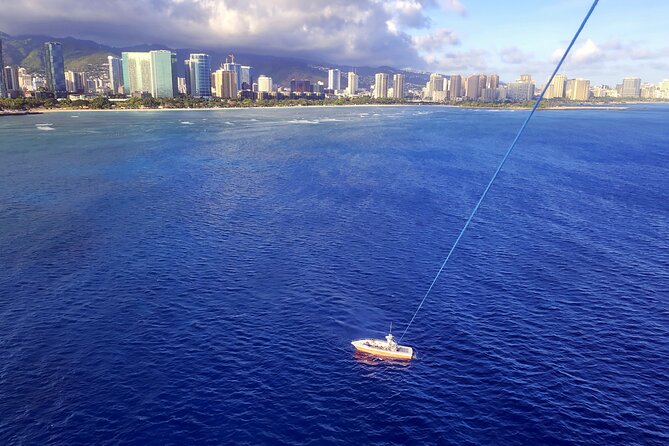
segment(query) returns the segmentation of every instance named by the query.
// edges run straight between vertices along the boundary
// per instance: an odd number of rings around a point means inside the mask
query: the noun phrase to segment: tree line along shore
[[[29,98],[0,98],[0,113],[9,114],[17,114],[53,110],[112,110],[165,109],[191,109],[273,107],[320,106],[377,105],[442,105],[469,108],[522,109],[532,108],[535,100],[517,103],[468,101],[436,102],[409,100],[405,99],[360,97],[355,98],[313,99],[300,98],[296,99],[275,99],[263,100],[210,98],[206,99],[188,97],[168,98],[133,98],[123,101],[115,101],[103,96],[99,96],[88,99],[64,100]],[[579,102],[560,100],[543,100],[538,107],[544,109],[619,106],[627,103],[619,100],[613,101],[608,97],[600,100],[592,100],[585,102]],[[657,100],[638,101],[638,99],[631,102],[662,102]]]

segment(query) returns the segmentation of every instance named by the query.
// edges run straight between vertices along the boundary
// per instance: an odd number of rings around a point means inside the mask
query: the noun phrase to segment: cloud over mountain
[[[460,1],[420,0],[331,0],[325,4],[307,0],[108,0],[103,3],[80,0],[23,0],[4,5],[0,23],[0,29],[11,34],[35,33],[64,36],[73,34],[112,45],[129,45],[148,42],[164,43],[173,47],[224,48],[325,59],[336,63],[390,65],[425,67],[423,47],[453,44],[457,40],[451,31],[439,29],[430,35],[430,10],[440,9],[444,11],[465,13]],[[426,37],[411,37],[417,30],[426,31]]]

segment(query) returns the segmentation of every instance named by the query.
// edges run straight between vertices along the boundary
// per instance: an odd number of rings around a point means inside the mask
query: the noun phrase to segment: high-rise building
[[[251,66],[244,66],[242,65],[240,69],[241,77],[241,89],[244,90],[250,90],[252,85],[252,76],[251,72],[252,68]]]
[[[222,98],[237,98],[238,93],[237,86],[237,73],[234,71],[229,71],[222,68],[215,71],[213,78],[214,78],[214,83],[213,87],[215,92],[215,96]]]
[[[235,63],[235,58],[233,54],[226,56],[226,61],[223,65],[223,69],[227,71],[233,71],[236,73],[237,85],[237,89],[238,91],[242,89],[242,65]]]
[[[351,71],[349,72],[348,73],[348,87],[347,85],[346,93],[350,96],[352,96],[356,94],[358,90],[358,76],[355,72]]]
[[[176,77],[176,54],[168,50],[155,50],[150,52],[151,70],[151,78],[152,88],[151,93],[154,98],[159,98],[163,97],[170,98],[178,95]]]
[[[487,76],[482,74],[480,74],[479,77],[479,96],[480,98],[483,93],[483,90],[486,89],[487,85]]]
[[[122,52],[123,83],[124,93],[127,95],[139,93],[150,93],[153,91],[152,80],[152,74],[151,57],[149,52]]]
[[[497,89],[496,96],[497,100],[503,101],[507,99],[508,88],[504,85],[500,85]]]
[[[6,89],[6,95],[20,90],[18,71],[16,67],[12,66],[5,66],[3,71],[4,73],[4,77]]]
[[[58,42],[46,42],[44,45],[44,64],[46,73],[47,85],[47,89],[53,93],[57,97],[65,97],[67,93],[65,82],[65,76],[64,63],[62,49],[62,45]]]
[[[154,50],[147,52],[123,52],[122,57],[123,85],[125,94],[150,93],[154,98],[167,97],[174,97],[178,95],[176,71],[176,54],[168,50]]]
[[[622,90],[622,97],[638,98],[640,95],[641,79],[639,78],[627,77],[623,79]]]
[[[375,78],[375,83],[373,93],[374,98],[388,98],[388,73],[376,73]]]
[[[75,88],[74,83],[75,83],[74,76],[74,72],[72,71],[66,71],[65,74],[66,89],[68,93],[73,93],[75,92]]]
[[[341,75],[340,70],[338,69],[330,69],[328,72],[328,89],[331,90],[337,91],[341,89],[340,83]]]
[[[480,99],[484,102],[494,102],[497,98],[497,88],[493,89],[494,88],[485,88],[481,91],[481,95]]]
[[[653,84],[642,84],[641,86],[640,93],[640,97],[643,98],[648,99],[652,99],[656,97],[656,86]]]
[[[449,86],[449,92],[448,97],[452,100],[462,97],[462,75],[450,75]]]
[[[120,90],[123,85],[123,75],[122,64],[121,59],[113,56],[108,56],[108,66],[109,74],[110,88],[114,94],[119,94]]]
[[[273,85],[272,78],[268,76],[262,75],[261,74],[258,78],[257,85],[258,83],[257,91],[260,93],[269,93],[273,91]]]
[[[91,89],[87,87],[86,73],[80,72],[66,71],[65,74],[66,85],[66,89],[68,93],[72,93],[83,94],[91,90]],[[95,86],[92,89],[93,93],[95,90]]]
[[[308,80],[298,80],[292,79],[290,82],[290,91],[293,93],[311,93],[311,82]]]
[[[2,46],[2,41],[0,38],[0,98],[5,98],[7,95],[7,87],[5,82],[4,69],[3,70],[4,64]]]
[[[532,83],[532,76],[528,74],[522,74],[521,73],[520,78],[517,82],[523,82]]]
[[[426,86],[427,88],[426,96],[434,99],[435,92],[444,91],[445,83],[445,78],[441,75],[436,73],[432,73]]]
[[[191,54],[185,65],[186,71],[187,92],[194,97],[201,98],[207,98],[211,96],[211,91],[212,87],[211,82],[211,59],[209,54]]]
[[[496,74],[491,74],[488,79],[487,88],[492,90],[496,90],[499,86],[499,76]]]
[[[567,92],[567,98],[571,100],[580,101],[584,101],[589,99],[590,93],[590,81],[583,79],[572,79],[567,82],[566,90]]]
[[[468,99],[478,99],[480,96],[480,91],[479,89],[480,85],[479,80],[479,75],[472,75],[467,78],[465,82],[465,97]]]
[[[182,95],[187,95],[187,90],[186,81],[185,77],[177,77],[177,89],[179,94]]]
[[[33,84],[33,80],[32,75],[28,74],[26,68],[19,68],[18,72],[19,82],[19,88],[22,90],[34,90]],[[0,70],[1,73],[4,70]]]
[[[560,98],[564,98],[567,79],[567,76],[562,74],[556,74],[551,82],[547,88],[546,86],[546,91],[544,94],[544,99]]]
[[[669,79],[664,79],[658,83],[658,89],[661,91],[668,91],[669,93]]]
[[[393,75],[393,97],[396,98],[401,99],[405,97],[405,75],[398,73]]]
[[[517,102],[522,102],[531,100],[534,96],[534,91],[535,87],[533,83],[529,82],[522,81],[510,82],[507,87],[506,98],[512,101]]]

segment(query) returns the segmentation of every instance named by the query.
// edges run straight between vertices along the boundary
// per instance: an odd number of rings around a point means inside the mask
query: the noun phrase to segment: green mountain
[[[4,64],[24,67],[30,71],[43,71],[42,53],[44,42],[51,41],[61,42],[63,46],[63,53],[66,69],[74,71],[88,71],[91,66],[98,66],[107,62],[107,56],[120,53],[115,49],[89,40],[82,40],[71,37],[61,38],[54,38],[49,36],[29,35],[12,37],[0,32],[3,42]]]
[[[69,37],[59,38],[41,35],[32,35],[10,36],[0,31],[0,38],[3,42],[4,64],[20,66],[34,72],[43,72],[42,52],[44,42],[57,41],[62,43],[66,70],[79,71],[98,71],[99,67],[107,63],[107,56],[112,55],[120,57],[122,51],[147,51],[153,49],[172,49],[162,45],[139,45],[131,47],[121,48],[106,46],[93,41]],[[425,73],[400,70],[389,67],[357,67],[309,61],[294,57],[240,53],[235,53],[236,62],[253,67],[255,77],[261,74],[271,76],[275,83],[286,86],[293,79],[305,79],[313,82],[320,81],[327,82],[327,68],[340,68],[343,77],[341,85],[346,85],[345,73],[354,69],[360,75],[360,87],[367,87],[374,82],[374,73],[382,71],[390,74],[405,73],[407,84],[422,85],[428,80],[429,75]],[[212,69],[223,63],[230,50],[186,48],[174,50],[177,54],[178,60],[186,59],[190,53],[206,52],[212,56]],[[178,69],[182,71],[182,63]]]

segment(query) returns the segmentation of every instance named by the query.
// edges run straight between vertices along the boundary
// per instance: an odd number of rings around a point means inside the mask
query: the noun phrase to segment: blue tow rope
[[[516,144],[543,98],[546,91],[569,53],[594,10],[599,0],[594,0],[593,3],[559,62],[555,68],[546,85],[514,139],[501,161],[460,232],[424,296],[399,340],[400,343],[413,322],[447,263],[478,210],[480,206]]]

